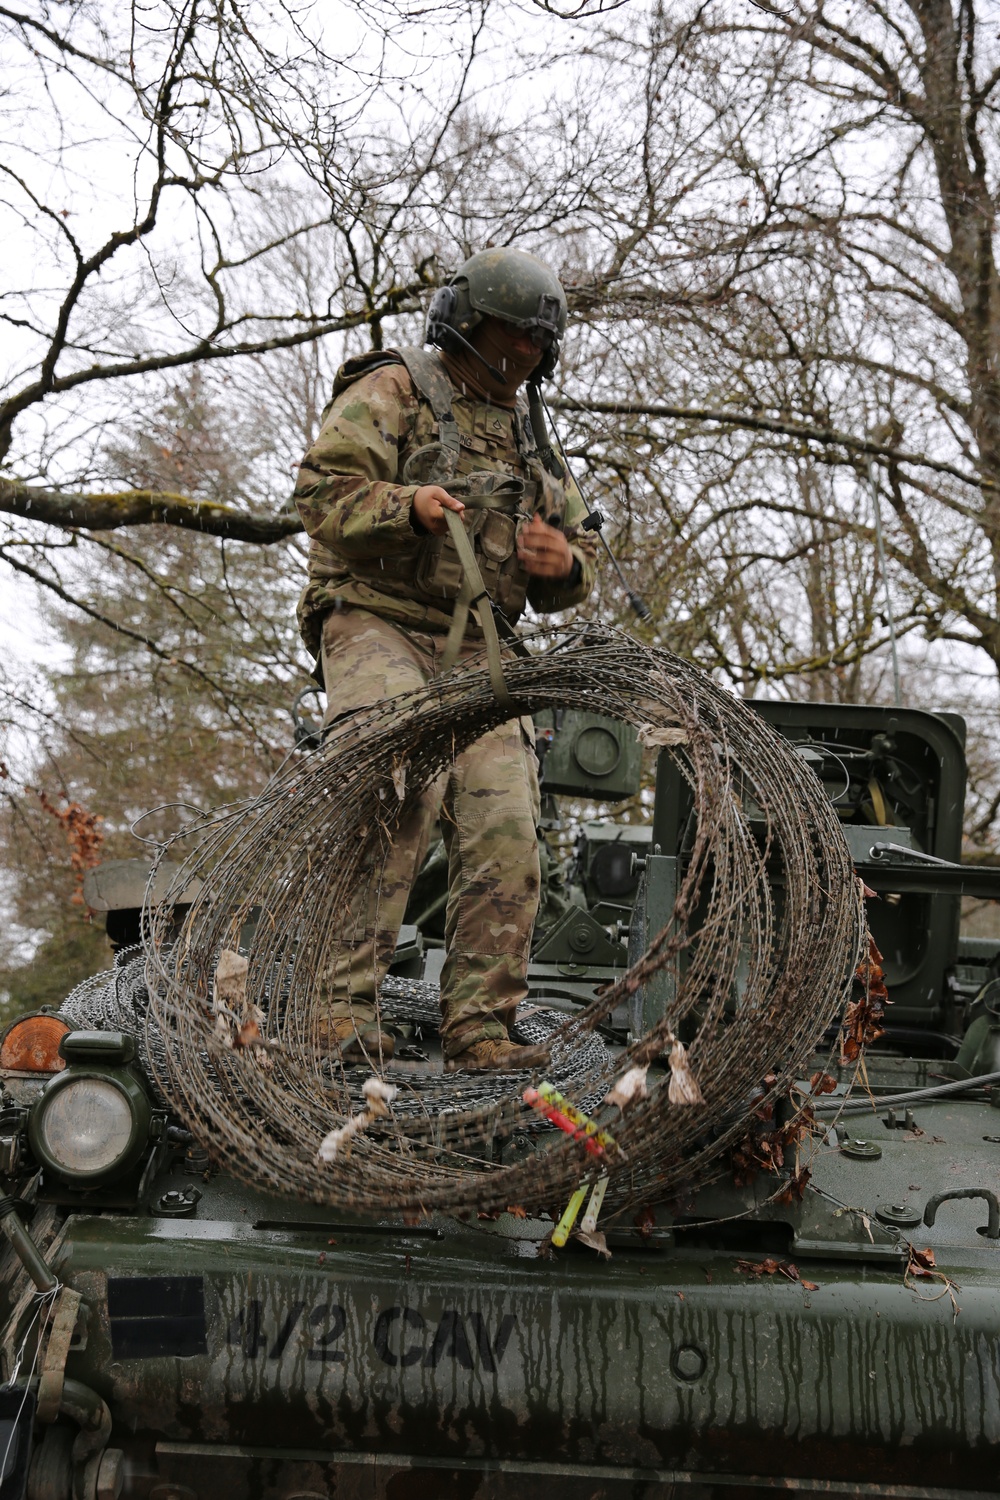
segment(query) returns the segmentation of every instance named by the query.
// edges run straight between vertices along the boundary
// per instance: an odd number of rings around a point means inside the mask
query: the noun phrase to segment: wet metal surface
[[[1000,1351],[993,1277],[970,1267],[963,1275],[959,1318],[946,1296],[930,1303],[903,1285],[899,1270],[832,1265],[811,1269],[818,1289],[778,1279],[747,1282],[732,1258],[715,1254],[621,1257],[599,1277],[590,1258],[484,1260],[484,1241],[356,1238],[339,1244],[260,1230],[252,1271],[239,1242],[201,1222],[195,1248],[184,1236],[188,1223],[119,1220],[115,1277],[202,1278],[206,1353],[116,1359],[108,1319],[102,1221],[76,1221],[66,1270],[101,1313],[85,1352],[71,1358],[71,1373],[102,1391],[122,1427],[171,1442],[254,1447],[265,1433],[281,1433],[280,1448],[400,1456],[417,1453],[436,1463],[535,1463],[630,1470],[783,1473],[948,1487],[955,1456],[963,1453],[961,1487],[980,1489],[1000,1454]]]

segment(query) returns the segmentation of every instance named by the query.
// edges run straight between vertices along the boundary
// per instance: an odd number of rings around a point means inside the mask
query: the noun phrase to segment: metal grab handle
[[[886,858],[900,856],[928,864],[951,869],[962,868],[962,866],[952,861],[946,860],[906,846],[890,842],[876,842],[871,845],[869,855],[872,860],[879,862]]]
[[[10,1242],[21,1264],[40,1293],[49,1294],[55,1291],[59,1282],[42,1256],[37,1246],[20,1219],[14,1199],[4,1195],[0,1200],[0,1230]]]
[[[984,1199],[988,1206],[988,1222],[982,1231],[987,1239],[1000,1239],[1000,1203],[996,1194],[989,1190],[981,1188],[967,1188],[947,1191],[936,1195],[929,1199],[924,1211],[923,1222],[928,1227],[933,1226],[938,1210],[943,1203],[951,1199]]]

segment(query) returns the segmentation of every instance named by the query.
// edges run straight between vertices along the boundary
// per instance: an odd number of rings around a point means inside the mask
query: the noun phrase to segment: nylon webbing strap
[[[427,482],[439,482],[451,477],[461,453],[459,430],[452,411],[453,386],[438,358],[415,346],[403,346],[395,352],[403,361],[414,387],[430,406],[438,426],[442,454],[433,477]]]
[[[518,636],[506,617],[491,602],[491,610],[499,635],[515,654],[524,659],[531,659],[532,654],[524,643]]]
[[[467,626],[470,608],[483,601],[479,619],[484,633],[489,674],[495,695],[502,706],[513,714],[513,704],[502,668],[498,633],[486,587],[476,559],[472,543],[459,514],[445,509],[444,515],[464,573],[462,588],[455,602],[452,621],[442,657],[442,670],[448,671],[457,660]]]
[[[530,516],[516,508],[516,500],[521,498],[524,486],[520,481],[516,481],[519,489],[513,495],[509,488],[500,488],[494,492],[476,493],[467,493],[462,481],[450,483],[448,489],[450,494],[461,499],[465,507],[470,510],[500,511],[512,516],[520,515],[529,520]]]

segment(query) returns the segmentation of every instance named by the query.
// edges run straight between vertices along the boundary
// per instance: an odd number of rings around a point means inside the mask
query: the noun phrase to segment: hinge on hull
[[[36,1415],[39,1422],[46,1424],[55,1423],[61,1408],[67,1360],[82,1301],[81,1293],[64,1284],[60,1291],[43,1359],[38,1389]]]

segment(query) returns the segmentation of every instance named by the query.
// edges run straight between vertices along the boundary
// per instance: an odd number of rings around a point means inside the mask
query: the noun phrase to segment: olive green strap
[[[472,586],[466,574],[463,579],[460,591],[454,602],[452,614],[452,620],[442,656],[441,667],[443,671],[449,671],[455,664],[466,632],[472,594]]]
[[[470,608],[480,602],[480,620],[484,634],[489,674],[495,695],[502,706],[513,714],[514,707],[502,669],[498,634],[486,587],[477,563],[472,543],[458,513],[445,508],[444,515],[463,570],[463,585],[454,606],[452,622],[446,642],[441,663],[442,670],[447,671],[455,664],[465,635]]]
[[[431,408],[438,430],[441,453],[432,475],[424,482],[441,483],[452,476],[461,454],[460,434],[452,409],[454,388],[438,356],[416,346],[403,346],[392,352],[402,359],[414,387]]]

